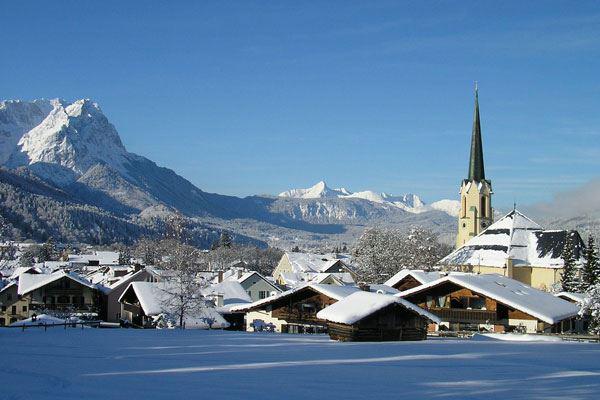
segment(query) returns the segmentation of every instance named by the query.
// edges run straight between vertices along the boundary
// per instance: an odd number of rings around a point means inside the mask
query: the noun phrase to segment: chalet
[[[68,262],[71,267],[75,268],[84,267],[107,266],[115,266],[119,265],[119,252],[107,251],[95,251],[90,254],[72,254],[68,255]]]
[[[422,340],[426,339],[428,323],[440,323],[438,317],[399,297],[389,295],[360,291],[352,294],[317,313],[317,318],[327,321],[327,330],[331,339],[342,341],[383,341]]]
[[[583,251],[585,247],[580,235],[576,231],[554,230],[545,230],[539,225],[515,209],[469,240],[440,261],[440,265],[454,270],[458,269],[466,272],[499,274],[516,280],[539,289],[549,291],[553,285],[559,283],[564,264],[561,256],[567,239],[572,241],[574,248],[574,253],[579,265],[583,260]]]
[[[121,317],[131,322],[133,326],[143,328],[154,328],[162,321],[165,327],[172,327],[179,323],[178,319],[171,317],[178,312],[169,304],[172,297],[169,293],[178,290],[171,282],[131,282],[118,300],[121,305]],[[212,307],[206,304],[196,308],[191,315],[187,315],[184,320],[185,329],[227,328],[229,323]]]
[[[58,271],[50,274],[28,273],[19,274],[18,280],[12,281],[0,291],[0,302],[1,306],[0,323],[9,324],[29,317],[33,314],[39,314],[47,312],[72,314],[77,313],[94,314],[98,312],[99,293],[95,285],[75,273],[68,273],[64,271]]]
[[[441,277],[442,273],[435,271],[427,272],[429,271],[418,270],[402,269],[391,278],[387,280],[384,284],[400,291],[404,291],[433,281]]]
[[[439,279],[403,292],[397,295],[438,316],[442,322],[440,326],[454,331],[465,330],[483,330],[499,332],[514,330],[522,330],[529,333],[538,332],[559,332],[570,329],[571,319],[577,316],[580,307],[545,292],[504,276],[496,274],[451,273]]]
[[[355,284],[357,276],[352,270],[349,265],[346,258],[341,258],[337,255],[327,255],[307,253],[291,252],[285,252],[273,272],[273,277],[278,285],[290,288],[310,282],[314,282],[315,278],[319,278],[318,274],[330,274],[345,284]]]
[[[287,333],[316,333],[326,331],[326,321],[317,318],[317,313],[323,309],[353,293],[361,289],[353,286],[344,286],[313,284],[306,284],[271,297],[240,307],[234,307],[231,311],[246,312],[246,329],[251,332],[257,323],[272,324],[276,332]]]

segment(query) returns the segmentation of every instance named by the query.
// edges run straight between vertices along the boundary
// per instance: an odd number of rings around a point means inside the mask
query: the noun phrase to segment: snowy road
[[[217,398],[222,399],[251,398],[264,399],[287,398],[297,399],[334,397],[357,400],[366,396],[397,398],[525,399],[540,398],[600,399],[600,344],[430,340],[423,342],[378,343],[362,344],[330,342],[327,336],[307,336],[195,331],[162,331],[74,329],[54,329],[46,332],[32,329],[27,331],[0,329],[1,364],[0,369],[0,399],[120,399]]]

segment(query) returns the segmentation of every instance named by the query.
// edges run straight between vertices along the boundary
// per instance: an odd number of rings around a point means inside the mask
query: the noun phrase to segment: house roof
[[[335,256],[337,255],[329,254],[317,254],[311,253],[289,252],[284,253],[292,267],[292,271],[296,273],[301,272],[311,272],[318,273],[326,270],[339,261],[344,262],[344,260]]]
[[[552,268],[560,268],[564,265],[561,256],[567,234],[567,231],[551,231],[545,230],[535,222],[515,209],[491,225],[485,230],[439,261],[440,265],[462,265],[504,267],[508,258],[512,260],[515,266],[526,266],[531,265]],[[573,231],[568,234],[575,235],[576,242],[575,251],[576,257],[580,257],[583,244],[578,234]]]
[[[399,282],[404,279],[408,276],[410,276],[417,280],[419,283],[424,284],[440,278],[441,273],[437,271],[431,271],[431,272],[420,270],[402,269],[397,273],[385,282],[384,284],[391,287],[395,285]]]
[[[68,256],[68,261],[74,263],[83,263],[87,264],[90,261],[98,261],[99,265],[118,265],[119,261],[119,252],[105,251],[96,251],[91,254],[72,254]]]
[[[253,301],[238,281],[223,281],[223,282],[210,286],[201,290],[201,292],[204,296],[223,294],[223,305],[246,303],[250,303]]]
[[[63,278],[67,278],[89,288],[95,289],[97,286],[82,277],[74,273],[69,273],[61,270],[50,274],[28,274],[26,273],[19,276],[18,287],[18,294],[23,295]]]
[[[374,293],[363,291],[358,291],[325,308],[317,313],[317,318],[333,322],[345,324],[353,324],[392,304],[397,304],[422,316],[436,323],[440,323],[440,319],[436,316],[402,298],[385,294]]]
[[[308,284],[304,284],[287,291],[278,294],[278,295],[259,300],[247,305],[232,308],[232,311],[247,311],[251,309],[256,309],[291,295],[304,289],[309,288],[336,300],[339,300],[361,289],[354,286],[344,286],[321,284],[310,283]]]
[[[243,283],[247,280],[253,276],[256,276],[270,285],[275,290],[278,292],[281,292],[281,289],[274,285],[274,284],[259,273],[255,271],[249,271],[245,273],[242,276],[236,280],[238,281],[236,282]]]
[[[450,282],[495,300],[507,306],[521,311],[549,324],[553,324],[576,315],[580,309],[574,304],[554,296],[548,292],[544,292],[510,278],[496,274],[451,273],[448,275],[423,285],[402,292],[396,296],[405,298],[445,283]]]

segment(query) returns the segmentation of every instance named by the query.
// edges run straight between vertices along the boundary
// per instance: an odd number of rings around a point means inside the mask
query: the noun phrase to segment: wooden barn
[[[328,332],[331,339],[342,341],[413,341],[426,339],[428,323],[440,323],[438,317],[399,297],[383,294],[361,291],[352,294],[319,312],[317,318],[327,321]]]
[[[275,332],[288,333],[320,333],[326,331],[326,322],[318,318],[316,313],[355,292],[360,291],[358,287],[320,284],[308,284],[256,302],[243,306],[231,308],[233,312],[246,312],[246,330],[253,331],[258,325],[271,327]]]

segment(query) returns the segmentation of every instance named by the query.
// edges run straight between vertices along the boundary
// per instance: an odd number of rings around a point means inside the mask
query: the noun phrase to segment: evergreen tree
[[[586,258],[583,270],[582,285],[582,290],[587,291],[593,287],[596,283],[600,283],[600,265],[598,261],[598,257],[597,250],[594,239],[591,234],[588,239],[588,244],[585,253],[585,258]]]
[[[577,292],[580,290],[581,282],[578,280],[575,262],[574,250],[573,245],[573,241],[570,239],[571,233],[567,232],[565,239],[565,244],[563,249],[562,258],[564,263],[563,270],[562,275],[561,273],[562,290],[568,292]]]
[[[596,334],[600,334],[600,283],[596,283],[596,284],[590,287],[581,305],[581,309],[579,315],[588,319],[589,321],[588,329],[589,333]]]
[[[131,261],[131,252],[129,247],[125,245],[121,245],[118,249],[119,253],[119,259],[118,261],[119,265],[129,265]]]
[[[223,231],[220,236],[218,243],[218,247],[232,248],[233,241],[232,238],[230,234],[224,231]]]

